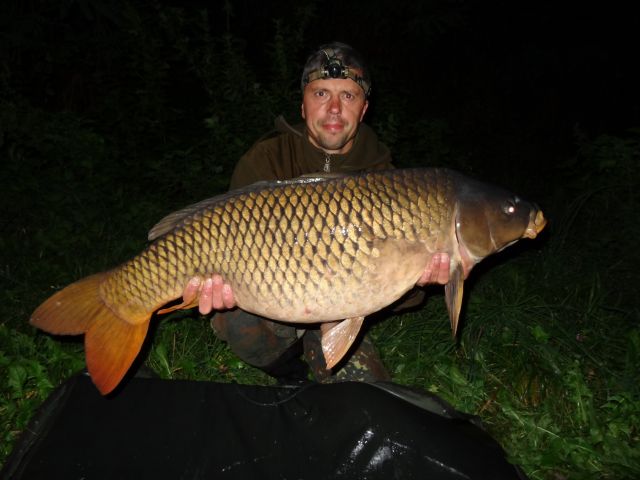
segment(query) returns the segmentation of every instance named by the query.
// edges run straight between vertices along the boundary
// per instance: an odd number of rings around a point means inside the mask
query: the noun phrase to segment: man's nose
[[[340,113],[341,111],[341,105],[340,98],[336,96],[333,96],[330,100],[328,106],[329,111],[332,113]]]

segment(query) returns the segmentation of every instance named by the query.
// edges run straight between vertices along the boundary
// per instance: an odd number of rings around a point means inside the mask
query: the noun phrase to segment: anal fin
[[[177,310],[184,309],[189,309],[198,306],[199,298],[196,297],[193,301],[183,301],[182,303],[174,305],[158,310],[156,314],[164,314],[172,312]]]
[[[183,291],[182,301],[181,303],[171,304],[157,311],[158,314],[164,314],[183,309],[189,309],[198,306],[200,298],[200,283],[198,282],[197,286],[189,282],[186,287]]]
[[[327,369],[333,368],[345,355],[355,340],[361,328],[364,321],[364,316],[360,316],[346,319],[337,323],[321,324],[322,336],[321,343]]]

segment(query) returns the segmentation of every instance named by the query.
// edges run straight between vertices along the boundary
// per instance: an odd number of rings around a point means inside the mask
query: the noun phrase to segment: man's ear
[[[366,100],[365,101],[361,114],[360,118],[360,122],[362,122],[364,116],[368,108],[369,102],[370,101]]]
[[[301,106],[301,117],[304,119],[306,119],[306,116],[304,107],[304,103],[302,103]]]

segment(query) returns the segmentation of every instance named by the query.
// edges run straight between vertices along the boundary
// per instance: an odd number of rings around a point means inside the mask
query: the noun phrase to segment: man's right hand
[[[223,278],[219,274],[215,274],[210,277],[192,277],[183,291],[183,302],[188,303],[194,302],[198,299],[199,312],[202,314],[207,314],[214,310],[222,310],[234,308],[237,305],[230,285],[224,282]]]

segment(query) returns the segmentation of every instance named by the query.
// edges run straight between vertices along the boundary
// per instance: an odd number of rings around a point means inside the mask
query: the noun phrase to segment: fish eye
[[[515,200],[509,200],[504,203],[502,207],[504,213],[508,215],[513,215],[516,211],[516,207],[517,199],[513,199]]]

